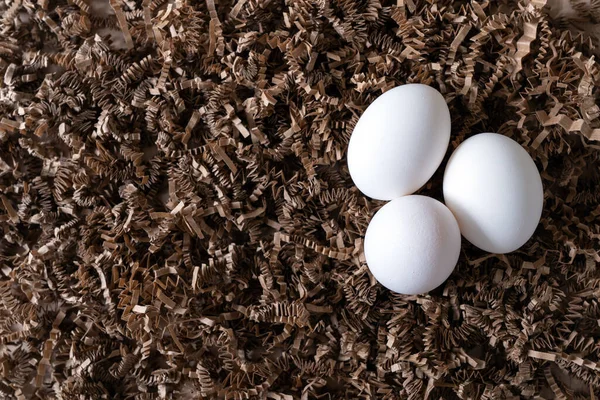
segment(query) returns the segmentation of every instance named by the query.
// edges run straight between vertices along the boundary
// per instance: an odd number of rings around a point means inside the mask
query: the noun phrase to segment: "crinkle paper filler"
[[[5,399],[541,399],[587,399],[600,397],[600,192],[599,68],[594,37],[573,29],[580,21],[597,21],[599,2],[569,1],[577,16],[554,15],[545,1],[305,0],[36,0],[0,1],[0,391]],[[466,138],[486,130],[512,137],[530,153],[541,172],[545,190],[544,216],[533,238],[520,250],[505,256],[485,254],[464,241],[458,268],[444,285],[424,296],[400,296],[386,290],[373,279],[362,255],[362,238],[371,216],[384,203],[369,200],[352,186],[345,160],[348,139],[360,115],[375,98],[396,85],[418,82],[433,86],[445,96],[453,116],[450,152]],[[442,167],[420,193],[441,199]]]

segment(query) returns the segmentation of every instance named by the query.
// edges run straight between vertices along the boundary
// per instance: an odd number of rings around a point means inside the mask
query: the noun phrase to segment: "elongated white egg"
[[[429,197],[417,195],[412,195],[396,199],[383,206],[373,217],[366,231],[364,246],[364,253],[368,267],[378,282],[392,291],[404,294],[419,294],[427,292],[442,284],[450,275],[455,267],[460,253],[461,237],[457,222],[451,212],[440,202]]]
[[[458,221],[462,235],[470,242],[481,249],[494,253],[509,253],[523,246],[533,234],[539,222],[543,206],[543,186],[537,167],[525,149],[508,137],[493,133],[482,133],[467,139],[456,149],[450,158],[445,171],[443,186],[444,201]]]
[[[451,124],[449,109],[442,95],[434,88],[421,84],[407,84],[389,90],[375,100],[365,111],[358,121],[350,138],[348,150],[348,165],[350,174],[355,184],[361,192],[372,198],[382,200],[390,200],[415,192],[429,180],[439,166],[446,152],[449,143]]]

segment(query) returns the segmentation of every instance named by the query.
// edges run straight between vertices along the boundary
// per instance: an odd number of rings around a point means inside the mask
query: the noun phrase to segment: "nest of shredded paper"
[[[599,65],[594,58],[594,41],[549,18],[544,1],[218,0],[110,0],[109,13],[90,0],[17,0],[0,2],[0,391],[2,398],[79,399],[246,398],[293,399],[447,399],[588,398],[600,395],[600,253],[600,150]],[[453,115],[451,149],[473,134],[489,130],[512,137],[527,149],[542,172],[546,208],[535,236],[520,251],[504,256],[488,255],[464,242],[459,264],[447,282],[426,296],[396,296],[375,282],[362,257],[362,237],[372,215],[383,203],[369,200],[353,187],[344,160],[348,139],[361,112],[384,91],[409,81],[434,85],[446,98]],[[421,192],[440,199],[441,168]]]

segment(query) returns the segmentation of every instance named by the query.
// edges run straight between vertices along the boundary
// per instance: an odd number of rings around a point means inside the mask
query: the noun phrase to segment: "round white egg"
[[[508,137],[493,133],[482,133],[467,139],[456,149],[450,158],[445,171],[443,186],[444,199],[447,206],[453,213],[459,224],[462,235],[473,244],[483,250],[494,253],[509,253],[519,248],[527,242],[533,234],[539,222],[543,206],[543,188],[540,175],[533,161],[525,149]]]
[[[396,199],[383,206],[373,217],[367,229],[364,244],[364,254],[368,267],[378,282],[392,291],[404,294],[419,294],[427,292],[442,284],[450,275],[455,267],[460,253],[461,237],[458,225],[452,213],[439,201],[425,196],[413,195]]]
[[[348,168],[353,181],[360,191],[373,199],[390,200],[414,193],[429,180],[439,166],[446,152],[449,143],[451,124],[449,109],[442,95],[434,88],[421,84],[407,84],[389,90],[375,100],[364,112],[357,123],[350,138],[348,150]]]

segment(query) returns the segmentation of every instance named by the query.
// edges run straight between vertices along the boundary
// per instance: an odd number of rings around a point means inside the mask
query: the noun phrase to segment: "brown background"
[[[598,182],[600,145],[595,26],[598,4],[583,2],[350,1],[235,0],[231,1],[37,1],[23,0],[0,4],[0,304],[0,390],[5,398],[119,399],[186,398],[353,398],[419,399],[590,398],[599,395],[600,279]],[[507,135],[525,147],[540,169],[545,189],[545,210],[536,234],[520,251],[504,256],[485,254],[464,241],[459,264],[447,283],[427,295],[407,297],[390,293],[374,281],[361,255],[362,237],[371,215],[384,203],[371,201],[352,186],[345,163],[345,150],[353,127],[363,110],[384,90],[409,82],[424,82],[442,91],[453,115],[450,152],[467,137],[487,130]],[[420,193],[441,199],[442,167]]]

